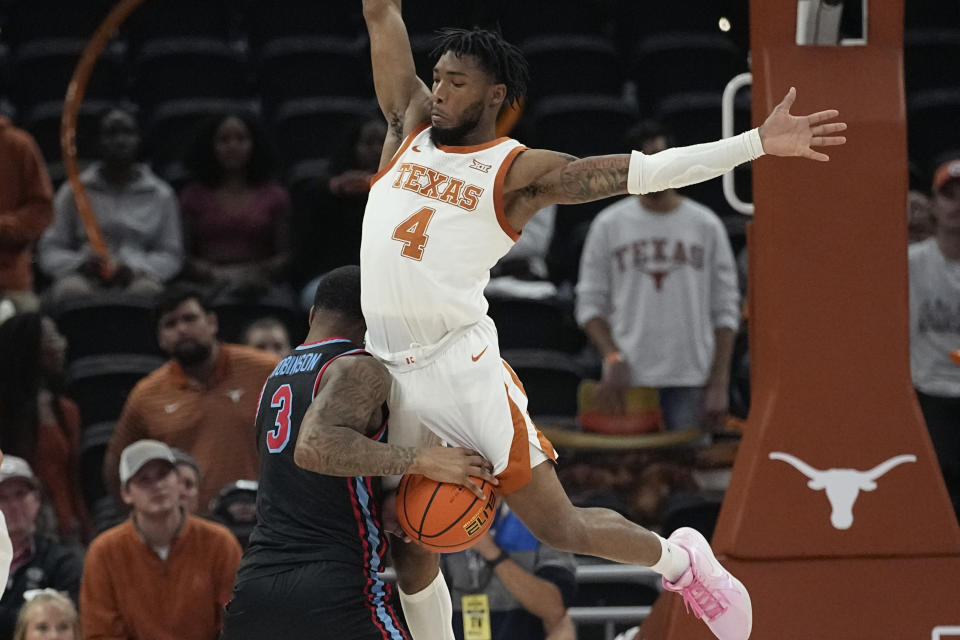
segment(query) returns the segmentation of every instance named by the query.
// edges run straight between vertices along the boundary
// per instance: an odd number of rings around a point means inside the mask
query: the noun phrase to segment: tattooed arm
[[[387,132],[380,163],[381,168],[388,163],[410,131],[428,120],[430,109],[430,92],[426,86],[417,76],[409,39],[402,17],[400,0],[363,0],[363,12],[369,36],[375,90],[379,105],[387,121]]]
[[[504,201],[507,219],[516,230],[520,230],[538,210],[553,204],[577,204],[627,194],[627,178],[630,156],[625,154],[598,156],[579,159],[571,155],[540,149],[531,149],[520,154],[508,172],[504,186]]]
[[[321,385],[301,424],[294,455],[295,463],[306,470],[333,476],[378,476],[414,473],[425,475],[435,480],[466,485],[482,498],[482,493],[469,479],[472,475],[499,484],[491,474],[492,465],[476,452],[461,448],[443,447],[403,447],[373,440],[368,436],[380,428],[381,410],[389,391],[391,379],[385,368],[373,358],[365,355],[342,356],[331,362],[321,379]]]

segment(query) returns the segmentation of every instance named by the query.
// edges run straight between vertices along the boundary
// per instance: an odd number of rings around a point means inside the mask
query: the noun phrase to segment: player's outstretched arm
[[[370,356],[341,356],[330,364],[321,379],[321,385],[302,422],[294,454],[295,462],[302,468],[322,474],[345,477],[399,475],[406,473],[418,473],[438,481],[462,484],[482,498],[483,494],[469,477],[479,477],[495,485],[499,482],[492,475],[492,465],[477,452],[461,448],[443,447],[416,448],[398,446],[372,440],[369,436],[380,428],[381,410],[390,388],[391,378],[385,367]]]
[[[363,12],[369,35],[374,82],[377,99],[389,127],[381,159],[381,167],[390,160],[409,131],[429,119],[431,93],[417,76],[409,39],[402,17],[400,0],[363,0]]]
[[[835,135],[848,127],[842,122],[826,122],[839,116],[839,112],[831,109],[804,116],[791,115],[790,109],[796,98],[796,90],[791,88],[781,103],[777,105],[760,127],[734,137],[703,144],[672,148],[650,156],[635,151],[629,155],[598,156],[579,159],[568,155],[546,150],[533,150],[522,153],[511,168],[504,187],[508,220],[515,225],[523,225],[537,210],[552,204],[576,204],[618,195],[651,193],[702,182],[716,177],[764,154],[799,157],[820,161],[829,161],[828,155],[815,151],[813,147],[843,145],[847,138]]]

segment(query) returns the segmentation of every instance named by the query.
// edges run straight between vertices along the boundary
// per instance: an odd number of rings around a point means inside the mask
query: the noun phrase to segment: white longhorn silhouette
[[[832,508],[830,519],[832,525],[837,529],[849,529],[853,522],[853,505],[860,491],[873,491],[877,486],[875,480],[897,466],[903,463],[916,461],[916,456],[909,454],[895,456],[867,471],[837,468],[824,470],[817,469],[793,455],[782,452],[770,452],[769,459],[785,461],[809,478],[808,487],[815,490],[826,490],[826,494]]]

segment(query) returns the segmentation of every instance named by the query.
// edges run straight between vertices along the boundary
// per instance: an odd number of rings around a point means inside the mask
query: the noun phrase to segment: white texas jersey
[[[380,358],[407,350],[413,345],[426,347],[438,343],[449,332],[475,323],[485,316],[489,305],[483,295],[491,269],[519,237],[506,220],[503,209],[503,184],[508,168],[525,146],[507,137],[470,147],[434,146],[428,124],[411,132],[391,161],[373,177],[362,227],[361,256],[361,300],[368,331],[366,348]]]

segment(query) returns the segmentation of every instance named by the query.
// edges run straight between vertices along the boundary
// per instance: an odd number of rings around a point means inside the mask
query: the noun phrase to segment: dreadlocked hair
[[[529,67],[519,48],[505,40],[500,33],[477,28],[471,29],[462,29],[448,28],[438,32],[432,53],[434,60],[439,59],[445,52],[451,52],[459,58],[472,55],[478,62],[479,66],[493,77],[495,82],[506,86],[505,107],[515,105],[525,96],[529,79]]]

